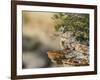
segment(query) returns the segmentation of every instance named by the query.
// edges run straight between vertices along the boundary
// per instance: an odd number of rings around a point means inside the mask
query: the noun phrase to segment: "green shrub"
[[[89,43],[89,14],[85,14],[73,13],[54,13],[56,14],[52,17],[54,21],[55,25],[55,29],[57,32],[61,32],[65,33],[66,31],[70,31],[74,32],[75,35],[77,40],[81,42],[82,43],[84,43],[88,45]]]

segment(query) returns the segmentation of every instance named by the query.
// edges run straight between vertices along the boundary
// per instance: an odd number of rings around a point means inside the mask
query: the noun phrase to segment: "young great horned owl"
[[[73,37],[73,32],[68,31],[66,32],[61,35],[61,39],[60,43],[61,49],[65,51],[66,53],[66,51],[69,52],[71,52],[69,51],[75,49],[73,48],[72,43],[74,43],[76,41],[74,35]]]

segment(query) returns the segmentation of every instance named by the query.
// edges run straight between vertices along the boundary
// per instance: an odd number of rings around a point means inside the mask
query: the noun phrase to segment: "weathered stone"
[[[53,63],[58,64],[62,64],[62,59],[65,59],[65,55],[62,51],[58,50],[60,51],[49,51],[47,52],[48,56],[51,60]]]
[[[62,51],[50,51],[48,52],[48,56],[51,60],[52,62],[58,64],[62,64],[62,66],[69,66],[67,65],[76,66],[80,66],[89,65],[89,47],[85,45],[81,44],[77,41],[73,35],[73,32],[69,32],[71,31],[67,32],[63,34],[61,34],[61,39],[60,43]]]

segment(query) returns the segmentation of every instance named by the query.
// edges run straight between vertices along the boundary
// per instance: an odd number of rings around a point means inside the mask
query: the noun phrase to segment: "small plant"
[[[84,14],[72,13],[57,13],[51,18],[53,18],[55,25],[55,29],[57,32],[61,32],[64,33],[68,31],[71,31],[75,33],[73,34],[77,37],[75,38],[82,43],[84,43],[88,45],[89,45],[89,15],[88,14]]]

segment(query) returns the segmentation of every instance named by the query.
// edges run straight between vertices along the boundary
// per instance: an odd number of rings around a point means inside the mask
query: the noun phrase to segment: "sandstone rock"
[[[62,59],[65,59],[65,55],[62,51],[58,50],[60,51],[49,51],[47,52],[48,56],[51,60],[53,63],[58,64],[62,64]]]
[[[89,47],[86,45],[80,44],[80,42],[78,42],[75,38],[73,34],[73,32],[68,31],[68,32],[61,34],[61,39],[60,43],[61,47],[62,50],[56,51],[50,51],[46,53],[48,53],[48,57],[50,58],[52,62],[59,65],[60,64],[62,64],[62,66],[69,66],[67,65],[74,66],[80,66],[89,65]]]

